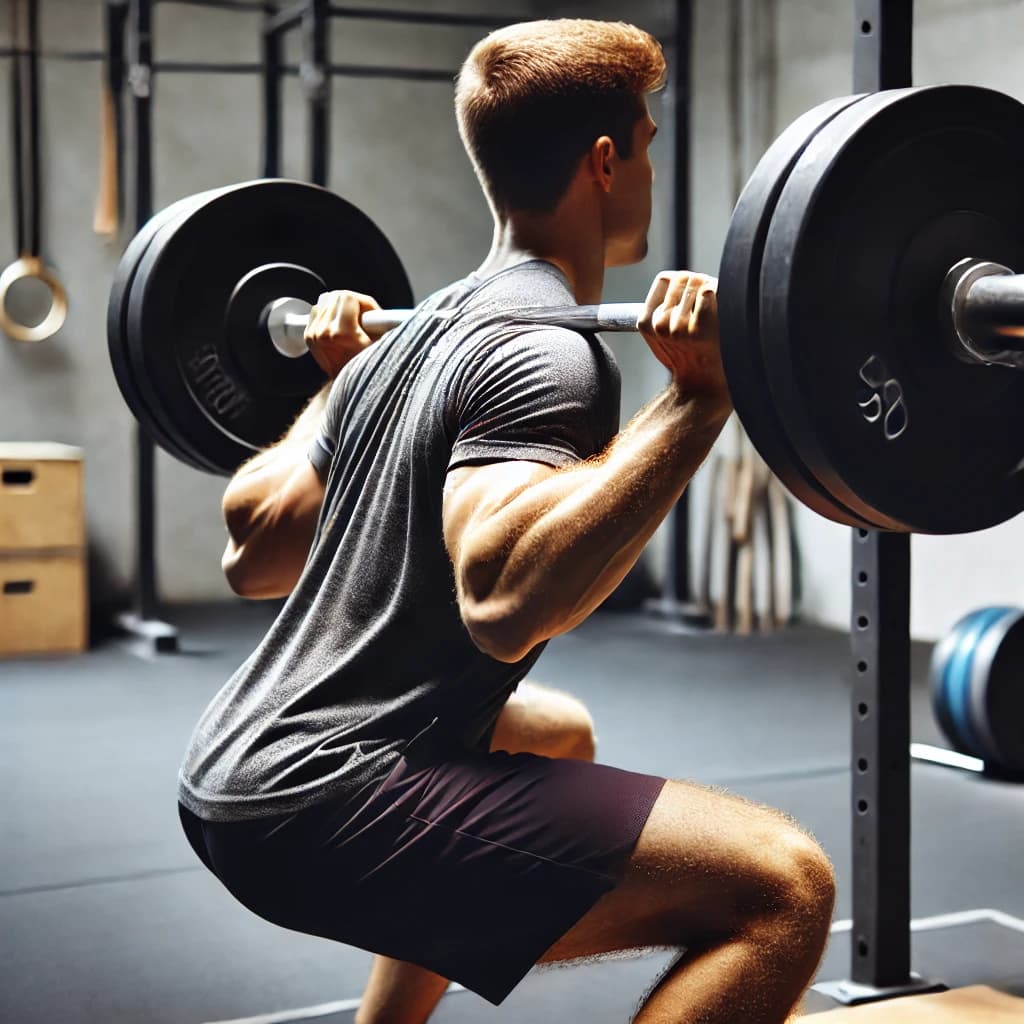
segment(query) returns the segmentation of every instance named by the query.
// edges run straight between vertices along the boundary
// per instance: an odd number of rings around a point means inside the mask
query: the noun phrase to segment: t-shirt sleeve
[[[346,375],[343,371],[335,380],[332,386],[316,433],[308,449],[308,457],[322,481],[326,481],[329,474],[331,463],[337,448],[342,410],[344,404],[345,382]]]
[[[467,369],[456,400],[457,432],[448,468],[506,460],[536,461],[558,468],[591,458],[605,447],[618,428],[620,379],[611,354],[598,339],[561,328],[519,328],[516,334],[491,348],[488,354]]]

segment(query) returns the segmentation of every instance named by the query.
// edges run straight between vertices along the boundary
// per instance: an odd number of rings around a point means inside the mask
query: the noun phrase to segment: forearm
[[[462,581],[463,600],[474,607],[474,619],[486,644],[490,624],[500,636],[499,647],[509,646],[499,656],[512,661],[543,640],[569,630],[589,615],[619,584],[706,457],[728,416],[729,406],[720,400],[686,395],[674,384],[646,405],[617,436],[600,458],[555,474],[519,492],[501,508],[493,511],[475,531],[472,567]]]
[[[221,562],[231,586],[239,593],[249,597],[285,596],[300,578],[314,537],[324,495],[324,485],[306,455],[319,427],[334,383],[345,366],[372,342],[360,326],[360,317],[366,310],[379,308],[373,298],[344,290],[323,295],[311,309],[305,336],[311,354],[329,381],[308,403],[284,437],[248,461],[235,474],[225,492],[221,507],[230,537]]]

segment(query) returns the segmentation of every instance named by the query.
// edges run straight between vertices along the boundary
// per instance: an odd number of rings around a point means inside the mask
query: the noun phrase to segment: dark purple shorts
[[[253,821],[208,823],[181,807],[184,829],[197,854],[246,907],[276,924],[421,965],[499,1004],[541,956],[618,882],[665,780],[597,764],[501,752],[459,755],[439,761],[407,752],[380,788],[356,801],[330,802],[290,815]]]

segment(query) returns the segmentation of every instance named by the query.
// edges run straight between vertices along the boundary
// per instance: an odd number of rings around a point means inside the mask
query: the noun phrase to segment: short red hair
[[[627,23],[572,19],[526,22],[497,30],[478,42],[467,58],[457,79],[455,102],[460,134],[484,188],[497,210],[551,210],[564,193],[582,157],[600,135],[609,135],[623,159],[631,156],[633,128],[644,111],[643,96],[663,86],[666,67],[660,43],[648,33]]]

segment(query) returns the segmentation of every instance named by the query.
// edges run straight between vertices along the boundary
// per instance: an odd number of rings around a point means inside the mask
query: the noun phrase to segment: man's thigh
[[[541,962],[567,960],[630,949],[695,945],[714,937],[728,935],[749,919],[750,908],[770,891],[803,854],[811,861],[821,854],[813,840],[780,811],[699,784],[669,780],[662,789],[641,832],[619,886],[606,894],[542,957]]]
[[[554,757],[569,757],[586,760],[593,759],[595,749],[594,724],[590,713],[582,701],[568,693],[530,680],[524,680],[509,698],[497,721],[491,743],[491,750],[504,750],[510,753],[527,752]]]

